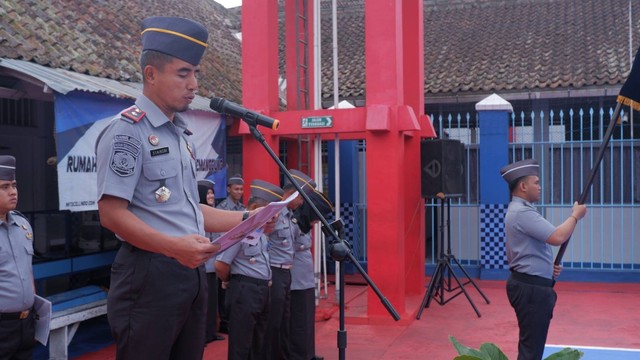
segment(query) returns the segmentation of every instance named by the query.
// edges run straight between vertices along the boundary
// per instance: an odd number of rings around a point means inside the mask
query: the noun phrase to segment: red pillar
[[[251,20],[242,22],[242,66],[243,76],[242,83],[243,103],[244,107],[267,114],[279,110],[278,83],[278,10],[276,1],[250,0],[244,0],[242,8],[242,18]],[[241,122],[238,126],[238,132],[243,135],[243,176],[247,182],[259,178],[279,185],[279,170],[276,164],[261,145],[248,131],[247,125]],[[260,127],[259,129],[264,135],[266,141],[277,155],[279,151],[278,136],[273,134],[271,130]]]
[[[406,294],[420,294],[424,292],[425,235],[424,222],[424,199],[421,198],[420,137],[418,133],[413,133],[409,136],[405,136],[405,153],[403,174],[404,179],[405,215],[405,248]],[[415,0],[411,1],[403,1],[402,18],[404,57],[404,66],[403,70],[405,103],[413,110],[421,129],[432,128],[431,123],[424,113],[424,22],[423,1]]]
[[[419,140],[420,128],[418,121],[422,113],[423,81],[424,77],[423,64],[418,58],[422,52],[422,2],[418,0],[365,1],[366,101],[367,105],[366,140],[368,220],[367,224],[368,272],[383,293],[403,317],[412,316],[413,309],[407,309],[407,295],[416,293],[424,286],[424,236],[423,203],[419,196],[420,182]],[[370,290],[368,296],[368,317],[388,317],[387,313],[374,292]]]

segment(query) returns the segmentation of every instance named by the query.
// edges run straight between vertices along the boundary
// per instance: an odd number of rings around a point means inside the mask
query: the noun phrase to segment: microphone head
[[[223,113],[223,107],[224,103],[226,100],[222,98],[217,97],[213,97],[210,102],[210,108],[220,113]]]

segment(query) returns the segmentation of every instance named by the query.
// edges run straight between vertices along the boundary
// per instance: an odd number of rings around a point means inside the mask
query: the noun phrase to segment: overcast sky
[[[221,4],[227,8],[231,8],[239,6],[242,4],[242,0],[213,0]]]

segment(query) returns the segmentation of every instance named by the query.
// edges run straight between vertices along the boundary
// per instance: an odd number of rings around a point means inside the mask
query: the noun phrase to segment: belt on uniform
[[[138,248],[129,243],[125,241],[122,241],[121,243],[121,247],[123,247],[130,251],[131,252],[133,252],[138,249]]]
[[[271,286],[271,281],[269,280],[259,279],[239,274],[231,274],[231,279],[235,281],[244,282],[250,283],[262,286],[266,285],[267,286]]]
[[[31,311],[31,309],[30,309],[19,312],[5,313],[0,313],[0,320],[16,320],[20,319],[21,320],[26,319],[29,315]]]
[[[279,269],[284,269],[289,270],[294,266],[291,264],[273,264],[270,266]]]
[[[511,278],[516,280],[527,284],[548,287],[554,287],[556,281],[554,279],[550,279],[539,276],[531,275],[511,270]]]

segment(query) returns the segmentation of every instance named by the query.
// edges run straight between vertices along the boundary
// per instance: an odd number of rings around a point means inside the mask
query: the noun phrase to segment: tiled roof
[[[425,40],[425,96],[458,95],[493,92],[520,92],[565,89],[581,89],[619,85],[625,81],[629,70],[629,32],[628,1],[618,0],[424,0]],[[338,0],[339,77],[341,98],[362,98],[365,88],[364,33],[364,0]],[[332,98],[331,23],[331,0],[323,0],[323,70],[323,98]],[[640,41],[640,4],[633,2],[633,55]]]
[[[210,32],[207,49],[201,64],[201,76],[199,80],[199,94],[205,96],[220,96],[239,101],[241,97],[241,45],[225,25],[226,9],[211,0],[197,0],[183,1],[161,0],[3,0],[0,9],[0,57],[25,60],[55,68],[61,68],[95,76],[126,81],[141,81],[138,61],[140,53],[140,22],[144,17],[158,15],[187,17],[203,23]]]
[[[621,85],[629,72],[628,2],[623,0],[425,0],[425,96],[451,96],[492,92],[516,92],[582,89]],[[234,38],[230,29],[239,27],[237,18],[239,9],[229,11],[211,0],[174,1],[170,0],[4,0],[0,12],[0,57],[15,58],[117,80],[140,81],[138,62],[140,48],[139,23],[143,17],[154,15],[168,15],[189,17],[204,23],[210,32],[209,49],[203,58],[199,93],[204,96],[222,96],[237,101],[241,100],[241,58],[240,43]],[[338,0],[339,77],[341,98],[363,98],[365,89],[364,34],[364,0]],[[331,0],[322,0],[323,98],[332,98],[331,21]],[[633,54],[640,43],[640,4],[633,3]]]

